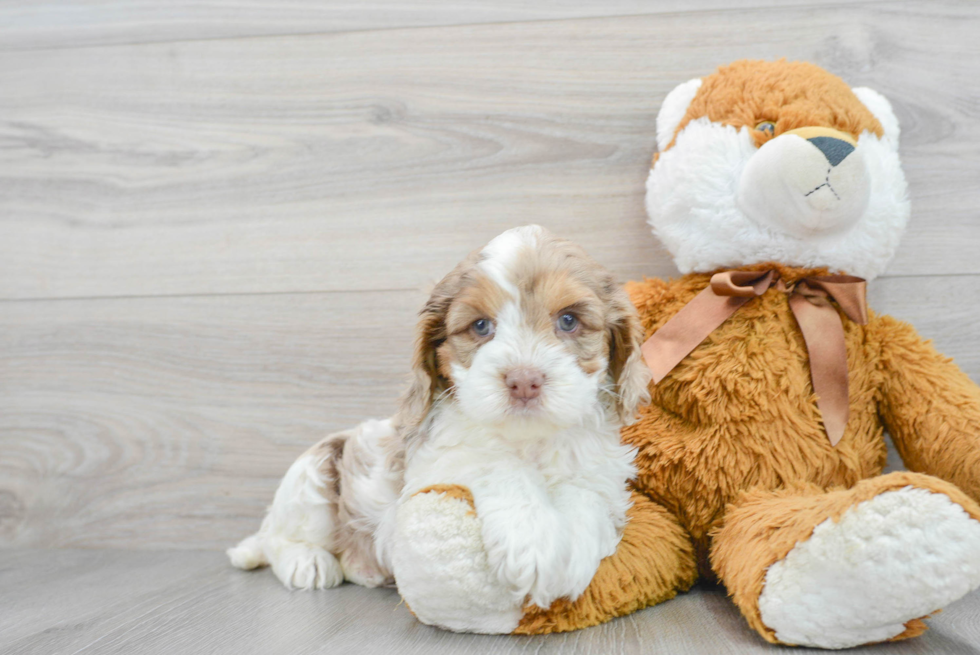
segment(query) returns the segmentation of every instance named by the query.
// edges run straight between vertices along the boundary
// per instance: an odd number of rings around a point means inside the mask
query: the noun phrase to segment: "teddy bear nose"
[[[529,401],[535,399],[540,395],[542,386],[544,382],[544,375],[539,371],[535,369],[522,367],[513,369],[506,374],[505,379],[505,383],[509,389],[511,398],[517,401]]]
[[[855,150],[854,146],[844,140],[826,136],[816,136],[806,140],[819,149],[824,155],[832,167],[836,167],[842,161]]]

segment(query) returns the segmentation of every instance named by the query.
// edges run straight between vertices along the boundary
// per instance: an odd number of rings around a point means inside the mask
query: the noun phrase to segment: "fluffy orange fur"
[[[823,488],[850,487],[881,472],[887,459],[883,433],[887,427],[902,451],[919,455],[909,460],[910,468],[952,481],[975,499],[980,499],[980,456],[975,426],[980,425],[980,390],[950,360],[940,355],[907,324],[871,313],[868,325],[860,326],[841,314],[848,354],[850,415],[845,436],[836,448],[830,445],[823,430],[810,381],[809,363],[803,339],[784,294],[775,289],[750,302],[709,336],[673,373],[652,389],[653,403],[641,411],[641,420],[624,430],[624,438],[639,448],[637,487],[675,513],[696,544],[702,575],[713,576],[708,559],[710,532],[723,522],[726,507],[748,488],[775,490],[803,482]],[[710,274],[692,274],[675,281],[649,280],[627,285],[650,335],[709,284]],[[807,270],[762,263],[744,270],[778,269],[787,284],[806,276],[827,274],[825,269]]]
[[[720,68],[717,73],[706,77],[675,132],[674,137],[692,120],[703,117],[736,128],[747,127],[752,129],[757,146],[789,130],[812,126],[830,127],[857,137],[865,130],[882,137],[883,129],[879,121],[857,98],[843,80],[810,63],[780,60],[774,62],[742,60]],[[776,123],[774,132],[754,130],[763,121]],[[673,139],[665,150],[673,146]]]
[[[877,319],[862,328],[842,314],[849,362],[851,404],[847,432],[836,448],[830,445],[822,425],[811,385],[808,359],[803,337],[789,308],[787,295],[774,288],[748,303],[707,338],[678,368],[652,389],[653,402],[641,412],[640,421],[624,430],[624,439],[639,448],[637,486],[676,515],[695,543],[702,576],[714,578],[708,559],[710,532],[722,523],[726,506],[745,490],[753,488],[777,489],[788,483],[807,482],[823,487],[850,486],[882,471],[887,453],[875,400],[883,383],[875,351],[881,344],[868,343]],[[627,288],[650,335],[708,285],[711,274],[692,274],[671,282],[660,280],[630,283]],[[803,277],[827,274],[826,269],[806,270],[765,263],[744,270],[777,269],[788,285]]]

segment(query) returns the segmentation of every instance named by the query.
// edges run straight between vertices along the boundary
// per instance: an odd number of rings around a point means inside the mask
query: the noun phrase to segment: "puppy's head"
[[[533,225],[509,230],[469,256],[438,284],[421,313],[413,363],[413,381],[403,400],[399,419],[409,441],[418,434],[435,401],[454,402],[468,418],[479,423],[533,429],[567,427],[594,419],[629,423],[641,402],[648,399],[649,373],[640,353],[643,332],[633,305],[611,275],[577,246]]]

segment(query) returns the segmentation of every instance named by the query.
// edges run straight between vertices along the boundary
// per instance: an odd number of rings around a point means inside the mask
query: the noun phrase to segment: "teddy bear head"
[[[782,61],[737,61],[706,77],[686,81],[668,94],[657,117],[657,152],[647,185],[647,211],[655,234],[669,248],[681,273],[703,272],[764,262],[806,267],[826,267],[871,279],[882,272],[895,252],[909,216],[906,184],[898,154],[899,125],[887,99],[869,88],[850,88],[839,78],[812,64]]]

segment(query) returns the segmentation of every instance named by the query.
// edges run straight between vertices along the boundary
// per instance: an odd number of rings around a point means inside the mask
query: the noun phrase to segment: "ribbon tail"
[[[658,383],[719,326],[723,323],[753,296],[718,296],[709,285],[649,338],[641,347],[641,352],[651,372],[654,383]]]
[[[804,281],[807,285],[821,289],[834,299],[849,318],[856,323],[864,325],[868,323],[868,311],[866,299],[866,281],[860,277],[841,275],[823,276],[806,278]]]
[[[832,446],[836,446],[844,434],[849,414],[849,402],[847,356],[843,327],[840,316],[834,307],[828,304],[819,305],[812,303],[803,296],[794,294],[790,296],[789,303],[803,335],[809,355],[812,385],[817,397],[817,405],[821,413],[825,430]]]

